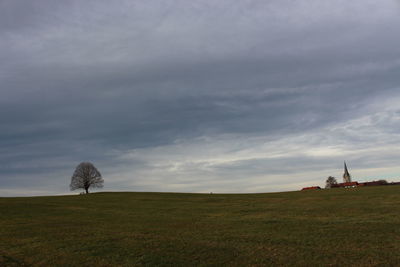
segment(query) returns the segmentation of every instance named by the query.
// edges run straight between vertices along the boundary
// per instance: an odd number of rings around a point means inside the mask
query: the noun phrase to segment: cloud
[[[397,155],[389,149],[397,142],[397,113],[393,99],[398,99],[400,59],[399,37],[395,34],[400,23],[396,3],[392,1],[275,1],[246,1],[233,4],[227,1],[171,1],[120,1],[116,4],[108,1],[78,1],[54,2],[44,0],[29,4],[3,0],[0,5],[0,88],[2,96],[0,100],[0,183],[2,190],[30,191],[38,183],[45,189],[49,181],[68,186],[65,180],[80,161],[92,161],[110,178],[105,180],[111,190],[129,188],[141,190],[157,190],[246,192],[296,189],[303,181],[317,182],[341,166],[344,156],[349,157],[362,169],[374,165],[385,166],[385,173],[396,173],[391,157]],[[380,156],[372,156],[373,146],[385,147]],[[352,151],[358,152],[364,156],[355,156]],[[58,186],[55,192],[64,192]]]
[[[197,192],[258,192],[286,190],[288,188],[297,189],[306,183],[316,183],[322,186],[325,178],[330,175],[341,177],[343,160],[349,161],[354,170],[353,177],[358,180],[377,178],[395,179],[398,175],[397,160],[400,154],[391,148],[400,141],[400,136],[397,131],[393,131],[392,125],[397,125],[400,120],[398,108],[396,104],[400,96],[389,101],[370,104],[371,114],[337,124],[306,131],[300,135],[294,134],[283,137],[236,135],[232,135],[202,138],[198,138],[189,142],[180,142],[166,146],[151,148],[136,149],[129,152],[118,153],[123,160],[134,162],[140,160],[144,162],[119,172],[126,173],[124,180],[133,188],[156,188],[161,191],[174,191],[182,189]]]

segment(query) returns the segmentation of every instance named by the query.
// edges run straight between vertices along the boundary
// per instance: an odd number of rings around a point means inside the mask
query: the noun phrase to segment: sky
[[[269,192],[298,190],[305,186],[323,185],[330,174],[341,181],[345,159],[354,180],[367,181],[382,178],[392,181],[400,180],[400,0],[330,0],[252,0],[230,1],[221,0],[121,1],[98,0],[94,1],[0,0],[0,196],[17,196],[69,194],[69,183],[75,167],[82,161],[90,161],[99,169],[105,181],[103,191],[134,191],[242,193]]]

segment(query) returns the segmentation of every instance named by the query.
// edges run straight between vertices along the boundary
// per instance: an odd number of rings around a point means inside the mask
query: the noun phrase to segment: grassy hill
[[[253,265],[302,266],[397,266],[400,262],[400,186],[383,186],[377,187],[350,189],[335,189],[318,191],[260,194],[236,194],[232,195],[214,194],[136,193],[99,193],[87,195],[21,198],[0,198],[0,266],[24,265],[47,266],[65,265],[94,266],[126,265],[133,266],[194,266],[198,265],[217,266],[225,265],[234,266]]]

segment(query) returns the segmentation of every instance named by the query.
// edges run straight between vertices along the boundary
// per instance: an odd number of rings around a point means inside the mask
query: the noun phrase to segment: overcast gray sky
[[[296,190],[304,186],[323,185],[327,176],[332,175],[341,179],[343,160],[347,161],[353,178],[360,181],[382,178],[400,181],[400,2],[393,0],[324,0],[165,1],[43,1],[0,0],[0,196],[40,195],[69,193],[69,182],[75,167],[82,161],[92,161],[104,175],[106,191],[243,192],[266,192]]]

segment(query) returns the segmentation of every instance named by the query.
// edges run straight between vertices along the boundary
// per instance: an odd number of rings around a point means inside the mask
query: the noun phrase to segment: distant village
[[[374,181],[366,182],[362,182],[352,181],[351,176],[348,170],[346,162],[344,162],[344,168],[343,181],[342,183],[338,183],[335,177],[331,176],[328,177],[326,181],[325,189],[336,188],[353,188],[363,186],[374,186],[393,185],[400,185],[400,182],[388,182],[387,180],[381,179]],[[309,187],[306,187],[302,188],[302,191],[307,190],[318,190],[323,189],[319,186],[313,186]]]

